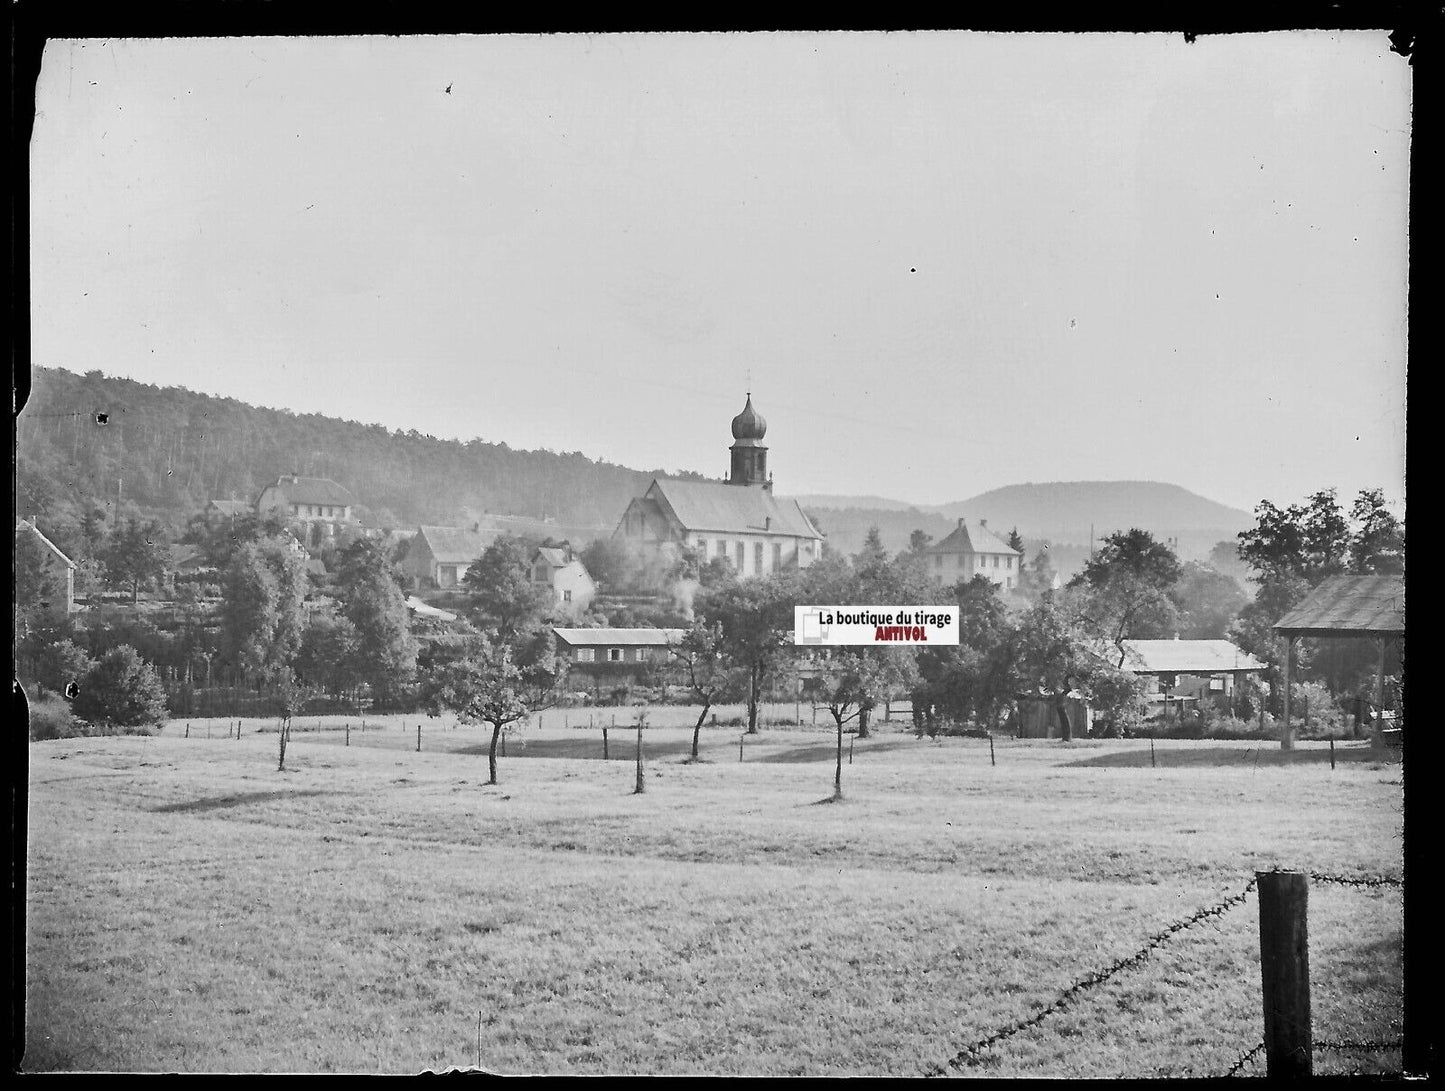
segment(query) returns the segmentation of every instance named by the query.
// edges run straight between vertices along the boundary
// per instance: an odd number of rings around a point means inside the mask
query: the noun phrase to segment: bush
[[[84,726],[76,719],[67,701],[54,694],[44,694],[37,697],[29,703],[29,736],[32,741],[71,738],[84,734]]]
[[[167,717],[165,692],[154,668],[143,660],[133,647],[122,645],[107,653],[84,677],[73,705],[75,715],[90,723],[113,727],[146,727],[162,724]]]
[[[1297,737],[1316,739],[1343,737],[1351,732],[1346,715],[1340,705],[1322,684],[1311,682],[1291,686],[1291,701],[1290,718],[1295,727]],[[1308,711],[1308,728],[1303,722]]]

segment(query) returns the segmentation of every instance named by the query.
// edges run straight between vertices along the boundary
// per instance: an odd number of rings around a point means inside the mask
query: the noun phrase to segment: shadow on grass
[[[253,803],[270,801],[276,799],[327,794],[336,794],[318,789],[293,790],[273,790],[234,794],[187,801],[163,805],[152,809],[154,813],[194,813],[235,807]]]
[[[600,738],[582,739],[537,739],[515,740],[509,742],[505,755],[498,749],[498,758],[557,758],[603,760],[604,754]],[[645,737],[643,749],[644,760],[664,760],[678,758],[691,758],[691,740],[653,742]],[[636,733],[625,733],[620,727],[609,743],[606,761],[636,761]],[[486,757],[489,747],[487,743],[474,746],[459,748],[453,753]],[[708,761],[705,748],[700,761]]]
[[[1157,749],[1153,760],[1158,768],[1239,766],[1244,767],[1328,764],[1332,758],[1327,748],[1282,750],[1277,742],[1267,741],[1251,746],[1225,745],[1187,749]],[[1151,750],[1145,745],[1142,749],[1110,752],[1068,763],[1063,768],[1101,767],[1114,768],[1151,767]],[[1397,756],[1372,750],[1369,745],[1336,746],[1334,756],[1336,764],[1398,761]]]

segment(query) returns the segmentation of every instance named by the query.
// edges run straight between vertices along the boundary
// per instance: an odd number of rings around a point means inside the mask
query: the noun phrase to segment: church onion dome
[[[731,421],[731,429],[734,439],[739,441],[746,440],[759,441],[763,439],[766,431],[766,423],[763,417],[753,408],[749,392],[746,404],[742,412]]]

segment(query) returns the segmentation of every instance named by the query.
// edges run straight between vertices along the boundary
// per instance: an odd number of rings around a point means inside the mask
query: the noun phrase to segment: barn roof
[[[644,498],[655,496],[670,508],[686,531],[699,531],[760,534],[767,533],[821,540],[821,535],[796,500],[776,497],[768,489],[717,482],[655,479]]]
[[[432,526],[419,526],[416,537],[424,540],[437,562],[447,564],[473,562],[481,556],[486,547],[496,535],[467,528]]]
[[[678,643],[686,630],[673,628],[567,628],[559,627],[552,630],[559,639],[571,647],[624,646],[662,646]]]
[[[49,551],[69,568],[74,569],[78,567],[65,553],[40,531],[34,523],[22,519],[17,521],[16,526],[17,534],[23,528],[33,533]]]
[[[1123,669],[1139,674],[1208,674],[1238,671],[1262,671],[1265,665],[1226,639],[1185,640],[1124,640],[1125,656]]]
[[[1405,630],[1405,588],[1403,576],[1355,575],[1328,577],[1293,609],[1286,613],[1273,627],[1275,631],[1287,635],[1361,635],[1402,634]]]

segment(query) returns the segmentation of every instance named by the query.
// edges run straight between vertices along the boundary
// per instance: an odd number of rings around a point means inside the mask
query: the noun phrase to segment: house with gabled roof
[[[41,600],[38,605],[45,614],[57,619],[65,617],[76,611],[74,595],[74,577],[77,565],[30,521],[18,519],[15,528],[16,536],[29,533],[42,548],[43,566],[54,592],[51,596]]]
[[[534,584],[547,590],[555,607],[563,613],[579,616],[588,610],[596,593],[595,581],[567,542],[563,542],[558,546],[543,546],[536,549],[530,559],[531,580]]]
[[[496,531],[484,531],[475,525],[471,528],[435,526],[420,526],[409,542],[406,555],[400,567],[418,580],[420,584],[445,589],[453,589],[460,586],[468,569],[480,556],[497,535]]]
[[[302,538],[318,545],[322,539],[334,536],[342,526],[357,525],[356,500],[349,490],[329,478],[307,477],[285,473],[261,491],[255,506],[258,515],[278,511],[302,527]]]
[[[743,410],[732,422],[731,470],[725,482],[655,478],[643,495],[631,500],[612,537],[654,546],[673,544],[697,548],[705,561],[722,558],[742,577],[758,576],[789,568],[808,567],[821,556],[823,537],[797,501],[774,496],[771,473],[767,470],[766,423],[752,406],[750,394]]]
[[[929,577],[940,586],[951,586],[961,580],[967,581],[981,575],[1006,591],[1017,586],[1023,558],[1022,552],[1014,549],[1004,539],[988,528],[986,519],[980,519],[970,527],[965,518],[959,518],[955,529],[944,538],[922,550],[922,556]]]

